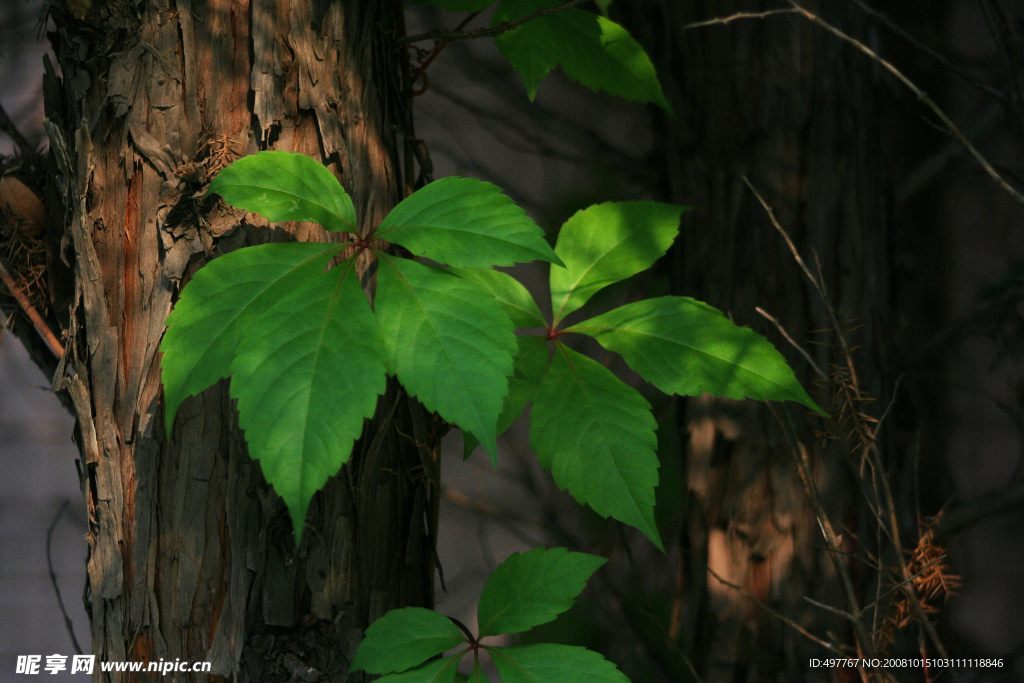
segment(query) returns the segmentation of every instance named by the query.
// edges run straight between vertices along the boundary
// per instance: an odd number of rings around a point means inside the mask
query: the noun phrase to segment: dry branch
[[[890,62],[883,58],[870,48],[860,41],[847,34],[797,3],[790,0],[790,5],[803,17],[856,49],[874,61],[891,74],[916,96],[918,100],[928,108],[941,121],[944,126],[960,143],[997,185],[1007,192],[1018,204],[1024,205],[1024,195],[1012,186],[995,168],[992,164],[974,145],[938,104],[925,92]]]
[[[0,282],[8,291],[31,322],[34,328],[49,349],[58,359],[63,358],[65,352],[62,344],[30,301],[18,287],[15,281],[5,267],[0,262]]]

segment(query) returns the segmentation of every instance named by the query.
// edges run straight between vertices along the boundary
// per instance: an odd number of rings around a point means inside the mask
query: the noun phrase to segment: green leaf
[[[546,341],[543,337],[529,336],[517,336],[518,349],[514,361],[514,371],[509,380],[509,392],[504,402],[497,424],[497,434],[501,436],[518,419],[527,404],[532,398],[548,365],[549,357]],[[468,458],[480,443],[470,433],[464,433],[464,458]],[[492,463],[496,464],[496,459],[492,458]]]
[[[240,343],[231,368],[230,395],[237,400],[239,423],[244,431],[250,455],[260,462],[265,477],[288,506],[298,543],[311,497],[349,460],[354,441],[360,436],[364,420],[372,415],[379,395],[385,391],[386,377],[383,343],[377,324],[350,260],[328,272],[317,262],[305,266],[290,292],[284,293],[255,319]]]
[[[307,268],[322,269],[340,249],[340,245],[305,243],[272,243],[241,249],[215,259],[199,269],[184,289],[167,320],[167,330],[161,343],[166,429],[169,435],[177,411],[184,399],[197,394],[227,376],[240,341],[248,334],[254,320],[272,303],[297,287],[307,276]]]
[[[402,672],[389,674],[377,679],[374,683],[452,683],[456,682],[458,664],[461,658],[460,656],[453,656],[429,662],[419,667]]]
[[[314,159],[304,154],[276,151],[263,151],[241,158],[219,172],[210,185],[209,193],[221,196],[223,200],[232,206],[257,213],[272,221],[312,221],[320,224],[329,230],[356,232],[356,217],[352,200],[329,169]]]
[[[479,661],[475,661],[473,669],[467,680],[470,683],[487,683],[488,680],[479,664]]]
[[[549,369],[534,398],[531,416],[530,441],[542,465],[551,470],[555,482],[581,503],[589,506],[602,516],[609,516],[640,529],[660,550],[662,545],[653,514],[659,465],[656,453],[655,421],[649,404],[641,395],[595,361],[558,344]]]
[[[550,283],[555,324],[582,306],[598,291],[611,284],[618,282],[647,269],[668,250],[678,233],[680,217],[686,207],[645,201],[603,203],[589,207],[576,213],[561,227],[555,251],[566,264],[565,268],[551,268]]]
[[[491,635],[518,633],[551,621],[570,608],[592,574],[606,562],[605,558],[582,553],[570,552],[564,548],[543,549],[538,548],[522,553],[513,553],[492,572],[483,589],[478,608],[479,638]]]
[[[376,237],[401,245],[414,254],[457,267],[480,268],[536,260],[559,262],[539,226],[495,185],[471,178],[447,177],[429,184],[407,197],[385,217],[376,233]]]
[[[517,327],[546,327],[546,322],[533,297],[523,284],[508,274],[488,268],[467,268],[453,270],[461,277],[477,285],[502,305],[509,316]]]
[[[597,5],[599,10],[603,15],[607,15],[611,4],[613,0],[594,0],[595,4]]]
[[[565,331],[589,334],[607,349],[621,355],[632,369],[665,393],[696,396],[704,393],[734,399],[751,398],[765,400],[794,401],[820,413],[821,409],[807,394],[782,356],[768,340],[746,327],[737,326],[714,307],[687,297],[662,297],[628,304],[571,327]]]
[[[590,683],[629,683],[629,679],[613,664],[597,653],[578,646],[550,644],[535,644],[515,647],[486,647],[495,663],[503,683],[574,683],[581,680]]]
[[[495,2],[495,0],[414,0],[418,4],[431,5],[439,8],[451,11],[475,12],[487,7]]]
[[[496,452],[496,425],[508,387],[508,377],[512,372],[516,341],[513,324],[499,304],[474,285],[450,273],[409,260],[380,254],[376,301],[376,312],[384,338],[390,372],[429,409],[435,411],[448,421],[473,434],[493,456]]]
[[[416,666],[466,641],[465,636],[448,618],[432,610],[417,607],[390,610],[371,624],[357,650],[351,668],[377,674],[401,672]]]
[[[534,99],[538,85],[556,66],[560,66],[568,77],[588,88],[632,101],[654,103],[670,114],[672,110],[661,89],[654,66],[645,51],[622,26],[599,14],[571,8],[540,16],[496,37],[497,45],[504,56],[522,77],[530,99]],[[492,20],[492,26],[521,19],[540,10],[557,7],[563,0],[502,0]]]

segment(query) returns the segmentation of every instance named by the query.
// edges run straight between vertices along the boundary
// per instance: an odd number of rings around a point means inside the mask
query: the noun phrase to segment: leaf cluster
[[[563,0],[491,0],[416,0],[445,10],[477,13],[495,4],[490,28],[499,32],[495,38],[499,50],[512,67],[519,73],[531,102],[535,97],[540,84],[555,68],[560,68],[568,78],[590,89],[637,102],[655,104],[671,115],[671,107],[664,95],[653,64],[645,51],[626,29],[606,16],[612,0],[596,0],[597,13],[572,6]]]
[[[658,475],[654,416],[646,399],[602,364],[570,348],[563,339],[569,333],[586,335],[622,358],[637,374],[666,393],[796,401],[817,410],[779,353],[762,336],[734,324],[713,307],[682,296],[636,301],[564,328],[562,322],[604,288],[647,269],[665,253],[677,235],[683,207],[644,201],[599,204],[578,212],[563,225],[553,250],[534,221],[494,185],[470,178],[447,178],[428,185],[401,202],[379,225],[359,234],[350,198],[328,169],[305,155],[266,151],[238,160],[219,174],[209,189],[234,206],[278,220],[314,220],[346,237],[341,243],[270,243],[225,254],[198,271],[180,295],[161,346],[167,430],[183,400],[228,376],[250,452],[289,509],[298,539],[311,498],[345,463],[390,374],[429,409],[465,431],[468,451],[480,443],[495,460],[498,437],[531,405],[530,442],[538,458],[560,487],[601,515],[634,526],[661,548],[653,513]],[[550,321],[521,283],[495,267],[530,260],[550,262]],[[364,292],[355,256],[371,251],[376,272],[376,293],[371,306]],[[433,264],[389,254],[386,245],[395,244]]]
[[[485,583],[478,605],[476,634],[463,624],[432,610],[414,607],[391,610],[371,624],[352,661],[352,669],[381,675],[381,683],[454,683],[461,678],[457,672],[459,662],[472,653],[473,669],[468,681],[485,681],[480,654],[487,652],[504,683],[559,683],[586,679],[606,683],[624,683],[629,680],[614,665],[599,654],[582,647],[542,643],[522,646],[500,646],[482,643],[484,638],[521,633],[549,622],[570,609],[591,575],[607,561],[603,558],[560,548],[546,549],[537,548],[524,553],[514,553],[498,566]],[[448,656],[439,657],[450,650],[456,650]]]

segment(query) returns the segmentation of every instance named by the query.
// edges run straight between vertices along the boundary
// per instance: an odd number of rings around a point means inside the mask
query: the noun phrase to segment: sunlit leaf
[[[387,215],[376,232],[378,238],[401,245],[414,254],[457,267],[481,268],[537,260],[559,262],[542,231],[525,212],[493,184],[471,178],[447,177],[429,184],[407,197]]]
[[[646,201],[600,203],[577,212],[561,228],[555,250],[565,264],[565,268],[551,268],[550,284],[555,324],[581,307],[598,291],[611,284],[618,282],[649,268],[668,250],[678,233],[680,217],[686,207]]]
[[[357,224],[352,200],[332,173],[323,165],[308,155],[281,151],[263,151],[241,158],[219,172],[210,185],[209,192],[218,195],[230,205],[257,213],[272,221],[312,221],[320,224],[329,230],[355,232]]]
[[[800,384],[784,358],[767,339],[747,328],[736,325],[719,311],[706,304],[687,297],[661,297],[628,304],[571,327],[565,331],[589,334],[606,348],[621,355],[632,369],[665,393],[685,395],[707,394],[735,399],[785,400],[798,402],[817,412],[822,412]]]

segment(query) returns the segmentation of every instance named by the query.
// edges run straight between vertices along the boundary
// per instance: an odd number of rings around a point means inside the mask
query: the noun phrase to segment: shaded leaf
[[[495,37],[500,51],[522,77],[530,100],[534,99],[538,85],[556,66],[560,66],[569,78],[589,88],[633,101],[654,103],[671,114],[671,108],[664,96],[653,65],[648,55],[623,27],[604,16],[571,7],[539,17]],[[563,5],[562,0],[502,0],[492,20],[492,25],[520,19],[539,10]]]
[[[508,377],[512,372],[516,341],[513,325],[499,304],[474,285],[450,273],[409,260],[381,254],[376,297],[376,312],[384,338],[390,372],[429,409],[435,411],[448,421],[473,434],[493,456],[496,452],[496,425],[508,387]]]
[[[565,331],[589,334],[607,349],[621,355],[632,369],[665,393],[696,396],[704,393],[734,399],[786,400],[798,402],[820,413],[820,409],[802,387],[784,358],[768,340],[748,328],[736,325],[714,307],[688,297],[662,297],[628,304],[571,327]]]
[[[314,159],[304,154],[276,151],[263,151],[241,158],[219,172],[210,185],[209,193],[218,195],[230,205],[259,214],[272,221],[313,221],[330,230],[356,232],[356,218],[352,200],[330,170]]]
[[[304,243],[274,243],[245,248],[214,259],[199,270],[183,290],[167,321],[167,330],[160,345],[166,428],[170,434],[175,415],[183,400],[202,391],[227,376],[239,343],[249,331],[253,321],[271,304],[299,286],[308,275],[309,268],[322,270],[340,249],[339,245]]]
[[[472,282],[480,287],[501,304],[513,322],[518,327],[546,327],[546,322],[533,297],[523,284],[509,274],[488,268],[465,268],[453,270],[461,277]]]
[[[350,457],[353,443],[361,435],[364,420],[373,414],[378,396],[384,392],[386,379],[383,343],[374,317],[350,260],[328,272],[318,262],[305,265],[289,292],[281,294],[272,305],[260,312],[242,339],[231,367],[230,394],[237,400],[239,423],[244,431],[250,456],[259,461],[265,478],[287,505],[299,541],[310,499]]]
[[[527,214],[495,185],[471,178],[447,177],[429,184],[407,197],[387,215],[376,232],[378,238],[401,245],[414,254],[457,267],[480,268],[536,260],[559,262],[542,231]]]
[[[429,662],[419,667],[402,672],[389,674],[377,679],[374,683],[452,683],[456,682],[458,663],[461,657],[453,656]]]
[[[371,624],[357,650],[351,668],[377,674],[403,672],[466,641],[463,633],[446,617],[432,610],[417,607],[390,610]]]
[[[487,683],[488,680],[479,664],[479,662],[475,660],[473,670],[467,679],[468,683]]]
[[[513,553],[493,571],[484,586],[478,606],[479,638],[491,635],[518,633],[551,621],[570,608],[592,574],[606,562],[605,558],[582,553],[570,552],[564,548],[543,549],[537,548],[523,553]]]
[[[589,358],[558,344],[547,373],[535,395],[531,414],[530,441],[542,465],[551,470],[555,482],[581,503],[589,506],[602,516],[609,516],[639,529],[661,550],[662,546],[653,513],[658,475],[655,429],[656,424],[647,401],[608,370]]]
[[[578,646],[550,644],[536,644],[516,647],[486,647],[493,658],[503,683],[574,683],[581,680],[590,683],[629,683],[629,679],[613,664],[597,653]]]
[[[509,392],[504,402],[497,424],[497,434],[501,436],[520,417],[526,405],[532,398],[548,365],[549,356],[545,338],[533,336],[518,336],[517,341],[518,347],[514,362],[514,371],[509,380]],[[463,433],[464,457],[468,458],[480,443],[470,433]],[[492,463],[496,464],[496,458],[492,458]]]
[[[555,324],[582,306],[598,291],[611,284],[618,282],[647,269],[668,250],[678,233],[680,217],[686,207],[645,201],[603,203],[589,207],[574,214],[561,228],[555,250],[565,264],[565,268],[551,268],[550,284]]]

